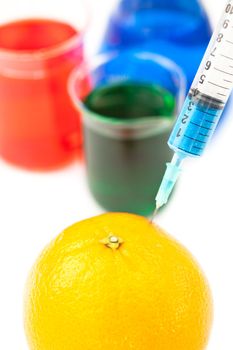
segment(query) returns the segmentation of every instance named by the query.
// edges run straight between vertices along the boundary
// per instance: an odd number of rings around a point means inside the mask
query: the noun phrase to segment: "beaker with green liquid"
[[[170,161],[171,153],[167,145],[168,138],[174,124],[176,115],[184,99],[186,84],[182,71],[171,61],[161,56],[145,52],[135,54],[131,51],[120,54],[110,54],[98,57],[94,65],[77,68],[70,80],[70,91],[73,101],[77,108],[83,112],[84,136],[85,153],[88,181],[91,192],[102,207],[109,211],[129,212],[148,216],[153,212],[155,204],[155,197],[162,179],[166,166],[166,162]],[[85,96],[81,95],[80,85],[89,78],[90,89],[89,94]],[[115,69],[120,62],[121,70]],[[125,65],[121,66],[124,59]]]

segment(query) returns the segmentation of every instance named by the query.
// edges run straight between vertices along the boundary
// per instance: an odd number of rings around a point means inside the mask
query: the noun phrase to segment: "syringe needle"
[[[166,204],[174,187],[181,172],[181,166],[183,159],[183,157],[176,154],[175,154],[173,158],[171,163],[167,163],[167,168],[160,187],[156,197],[156,208],[153,217],[154,218],[161,207]]]
[[[156,207],[153,213],[151,218],[151,222],[153,222],[154,221],[156,217],[158,212],[157,205],[156,206]]]

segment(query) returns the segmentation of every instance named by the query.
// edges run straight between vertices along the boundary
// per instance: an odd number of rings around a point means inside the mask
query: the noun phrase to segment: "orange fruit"
[[[30,350],[174,350],[203,350],[207,344],[212,320],[212,300],[208,284],[201,270],[189,252],[161,229],[142,217],[129,214],[109,213],[80,222],[70,227],[60,234],[44,251],[35,264],[28,280],[25,299],[25,327]]]

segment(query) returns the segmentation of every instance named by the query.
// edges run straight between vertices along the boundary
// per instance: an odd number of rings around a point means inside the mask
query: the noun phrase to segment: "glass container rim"
[[[164,56],[148,51],[140,51],[136,52],[131,50],[125,50],[123,54],[116,51],[105,54],[97,55],[93,63],[89,64],[91,70],[95,69],[110,60],[115,58],[119,55],[129,54],[140,59],[144,59],[146,58],[154,61],[158,65],[165,69],[176,72],[179,78],[179,88],[178,97],[176,100],[176,108],[174,113],[175,115],[170,117],[166,116],[145,116],[139,119],[128,119],[120,120],[115,117],[104,116],[89,110],[81,100],[77,96],[75,89],[75,85],[80,73],[84,71],[83,68],[88,66],[86,62],[75,68],[71,74],[68,81],[68,91],[71,99],[75,107],[80,110],[81,109],[84,121],[89,119],[99,124],[117,127],[128,127],[137,129],[147,124],[148,126],[163,124],[167,120],[168,129],[173,124],[177,113],[181,108],[184,101],[187,83],[185,75],[181,68],[176,63]]]
[[[90,10],[89,6],[86,2],[82,1],[82,5],[84,9],[85,16],[84,23],[79,31],[67,39],[58,44],[52,45],[48,47],[34,50],[22,50],[20,51],[16,49],[5,49],[0,47],[0,59],[11,60],[15,60],[23,62],[27,62],[42,61],[56,57],[63,54],[67,52],[77,44],[82,45],[84,37],[90,24],[91,20]],[[54,17],[49,16],[40,18],[35,16],[24,18],[18,18],[14,20],[10,21],[6,21],[0,24],[0,30],[2,25],[20,22],[25,19],[30,20],[48,20],[57,21],[61,23],[71,25],[74,29],[78,30],[77,26],[70,24],[67,20],[62,21],[61,19]]]

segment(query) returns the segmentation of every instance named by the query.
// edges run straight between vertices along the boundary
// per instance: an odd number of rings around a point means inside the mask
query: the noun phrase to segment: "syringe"
[[[223,14],[210,42],[193,83],[168,141],[168,145],[175,153],[171,163],[168,163],[166,171],[156,198],[156,211],[166,203],[181,172],[181,168],[183,161],[186,157],[196,157],[201,156],[207,144],[213,135],[233,87],[233,0],[228,0]]]

